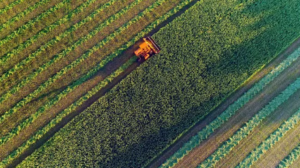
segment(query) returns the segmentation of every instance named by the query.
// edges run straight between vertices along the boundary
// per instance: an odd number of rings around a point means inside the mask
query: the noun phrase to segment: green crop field
[[[263,165],[284,167],[299,165],[299,105],[300,48],[293,46],[290,53],[283,56],[278,64],[272,62],[300,36],[300,5],[297,0],[286,1],[280,0],[271,2],[267,0],[257,1],[187,0],[51,0],[0,0],[0,167],[136,167],[259,167]],[[177,140],[185,136],[196,123],[206,122],[208,116],[240,88],[246,87],[248,81],[254,80],[256,74],[266,66],[271,66],[256,82],[216,117],[170,154],[165,155],[170,147],[177,145]],[[150,33],[162,51],[141,64],[136,62],[133,52],[141,38]],[[284,151],[275,153],[285,145]],[[164,162],[156,163],[161,157]]]
[[[113,0],[93,0],[79,1],[73,0],[56,1],[44,0],[35,2],[23,0],[13,1],[14,2],[1,1],[0,16],[1,20],[0,47],[0,84],[0,149],[1,167],[10,166],[33,146],[53,128],[60,124],[64,118],[73,113],[81,106],[86,106],[87,100],[103,89],[117,77],[123,74],[126,69],[136,62],[137,58],[123,58],[108,69],[104,68],[121,54],[147,34],[187,5],[193,1],[167,0],[123,0],[119,1]]]

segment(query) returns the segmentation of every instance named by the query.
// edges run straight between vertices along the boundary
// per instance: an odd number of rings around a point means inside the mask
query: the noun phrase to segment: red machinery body
[[[139,61],[146,60],[151,56],[155,54],[159,53],[160,49],[159,47],[154,41],[151,37],[145,37],[147,38],[143,38],[143,43],[140,44],[138,49],[134,52],[137,57],[139,57]]]

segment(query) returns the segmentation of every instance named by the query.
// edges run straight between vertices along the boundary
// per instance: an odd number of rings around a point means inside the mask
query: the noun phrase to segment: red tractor
[[[155,43],[153,39],[150,36],[148,37],[143,38],[143,43],[140,44],[138,49],[134,52],[137,57],[139,58],[138,61],[140,62],[146,60],[151,56],[155,54],[159,53],[160,49],[161,50],[159,46]]]

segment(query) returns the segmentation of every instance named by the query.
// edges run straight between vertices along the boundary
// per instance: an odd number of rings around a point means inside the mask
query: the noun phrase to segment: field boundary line
[[[5,166],[11,162],[16,156],[20,155],[20,153],[24,151],[25,148],[34,143],[40,138],[48,131],[64,118],[66,116],[72,112],[76,107],[84,102],[93,95],[104,87],[109,83],[116,77],[121,74],[124,70],[132,64],[137,59],[133,58],[135,59],[131,59],[121,66],[97,85],[91,90],[83,96],[80,99],[73,103],[67,108],[61,112],[45,126],[41,129],[39,130],[28,140],[19,148],[12,153],[16,152],[18,154],[12,154],[8,156],[9,157],[1,161],[0,166]]]
[[[190,0],[187,0],[182,2],[178,5],[169,11],[153,22],[139,33],[135,36],[128,42],[123,45],[118,49],[107,57],[102,61],[88,73],[92,73],[94,74],[98,71],[106,64],[113,59],[122,53],[148,33],[155,28],[161,23],[166,20],[171,16],[178,12],[180,9],[189,4]],[[28,146],[34,143],[42,137],[42,135],[38,133],[36,133],[32,138],[23,143],[23,145],[16,150],[11,153],[11,154],[1,161],[0,165],[6,164],[10,163],[13,159],[17,157],[21,152],[25,151]],[[63,113],[58,114],[57,117],[60,116],[59,118],[62,118],[66,116],[71,112],[67,110],[64,110]],[[47,131],[51,129],[54,125],[51,126],[51,121],[47,126],[43,127],[44,130],[44,127]],[[73,103],[72,105],[74,104],[74,110],[79,104],[80,106],[80,103]],[[44,134],[42,129],[41,131],[40,129],[40,133]],[[97,91],[92,92],[96,94]],[[55,124],[57,123],[54,120]],[[83,99],[80,100],[83,101]]]
[[[12,112],[16,112],[19,108],[25,105],[33,96],[33,95],[37,94],[42,90],[48,86],[59,78],[63,75],[69,70],[73,68],[93,54],[96,51],[101,48],[116,36],[125,30],[131,25],[135,23],[145,15],[153,10],[163,2],[166,0],[158,0],[142,12],[128,22],[126,23],[113,33],[108,36],[86,52],[80,57],[64,68],[51,78],[40,86],[40,87],[30,94],[16,105],[12,110]],[[69,93],[79,86],[75,83],[76,85],[72,84],[72,85],[67,87],[64,91],[55,97],[55,98],[48,102],[43,106],[38,109],[36,113],[33,114],[12,130],[6,135],[0,138],[0,146],[2,145],[9,140],[19,133],[19,131],[20,131],[31,123],[40,116],[43,112],[51,107]],[[0,117],[0,122],[12,115],[11,111],[7,111],[9,112]],[[135,4],[142,1],[143,0],[136,0],[136,1],[125,7],[124,9],[129,9],[135,6]],[[84,75],[85,81],[86,80],[90,77],[86,75],[85,77]],[[125,14],[127,10],[124,10]],[[116,18],[113,15],[112,18]]]
[[[76,24],[72,26],[66,31],[53,38],[33,53],[32,53],[26,58],[17,64],[11,69],[0,77],[0,82],[2,82],[18,70],[22,68],[29,62],[48,48],[48,46],[52,46],[53,45],[61,40],[69,34],[76,30],[92,19],[98,14],[116,2],[118,0],[112,0],[107,3],[96,10],[90,15]],[[55,63],[77,47],[85,42],[90,38],[93,36],[89,34],[95,34],[95,32],[99,32],[101,30],[98,30],[100,26],[99,25],[86,35],[79,39],[72,45],[68,47],[58,54],[57,54],[50,60],[46,63],[40,67],[35,72],[31,73],[31,74],[9,90],[0,97],[0,103],[7,99],[13,94],[19,90],[27,84],[35,77],[50,66]],[[104,27],[108,25],[108,22],[104,22],[106,23],[101,23],[102,27]],[[0,124],[2,121],[1,116],[0,118]]]
[[[269,135],[269,137],[265,140],[257,147],[250,153],[247,156],[242,162],[241,161],[237,167],[237,168],[246,167],[250,167],[265,153],[271,148],[279,141],[283,138],[283,136],[287,134],[288,131],[292,129],[297,125],[300,120],[300,109],[298,109],[298,111],[294,114],[286,121],[282,124],[281,125],[279,128]]]
[[[291,84],[283,91],[271,101],[261,110],[256,114],[248,121],[247,120],[246,124],[237,131],[226,141],[212,154],[205,160],[197,166],[199,168],[213,167],[217,162],[228,154],[241,140],[249,135],[252,131],[255,128],[268,116],[275,110],[284,102],[288,100],[290,96],[292,96],[296,91],[300,89],[300,78],[297,78],[297,80]]]
[[[105,44],[111,39],[113,38],[117,31],[115,31],[115,32],[109,35],[109,36],[102,40],[80,57],[67,66],[62,69],[58,72],[52,77],[38,87],[35,91],[31,93],[20,101],[12,108],[4,113],[0,118],[0,123],[17,111],[19,109],[29,102],[38,94],[42,91],[48,86],[53,83],[68,71],[90,56],[89,54],[90,54]],[[118,17],[125,13],[130,9],[136,5],[138,1],[139,3],[143,0],[134,0],[136,1],[132,3],[114,15],[113,15],[104,21],[93,30],[87,35],[77,40],[73,45],[68,47],[60,53],[56,55],[53,59],[48,62],[41,67],[35,72],[25,79],[24,82],[28,82],[34,77],[51,65],[55,62],[56,62],[61,58],[75,49],[75,48],[94,36],[94,35],[98,33],[105,27],[111,23]],[[124,31],[127,24],[127,27],[129,22],[128,22],[123,25],[123,28],[118,28],[119,32]],[[0,146],[1,144],[1,138],[0,140]],[[22,84],[23,80],[21,83]]]
[[[275,68],[251,87],[251,88],[226,109],[225,111],[210,123],[204,128],[198,132],[195,136],[191,137],[189,141],[184,144],[181,148],[170,157],[160,166],[161,168],[172,167],[176,165],[179,160],[180,160],[186,155],[194,148],[200,145],[200,144],[203,140],[207,139],[209,135],[210,135],[224,123],[249,101],[272,81],[282,72],[300,57],[300,47],[299,47]]]

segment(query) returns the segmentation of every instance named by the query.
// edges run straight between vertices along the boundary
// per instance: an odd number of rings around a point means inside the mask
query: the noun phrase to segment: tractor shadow
[[[212,98],[220,100],[221,104],[216,107],[210,114],[206,115],[205,112],[202,107],[195,107],[188,110],[191,111],[201,111],[197,117],[193,113],[188,113],[179,120],[181,121],[169,127],[162,127],[159,132],[141,138],[139,143],[132,145],[124,152],[120,153],[107,164],[101,164],[100,167],[140,167],[145,164],[145,161],[140,161],[144,158],[151,158],[151,154],[157,155],[150,163],[146,164],[146,167],[158,167],[188,140],[200,130],[204,128],[208,123],[212,121],[224,111],[228,106],[234,102],[255,84],[259,79],[267,74],[272,68],[276,66],[282,61],[298,47],[300,46],[300,38],[296,42],[295,39],[300,36],[296,32],[300,32],[300,25],[292,19],[281,19],[283,16],[287,18],[294,18],[300,15],[295,16],[295,13],[291,12],[299,6],[291,4],[287,5],[283,2],[274,4],[273,8],[260,8],[256,10],[257,3],[261,3],[259,1],[255,1],[246,7],[242,12],[250,17],[262,16],[265,12],[269,13],[264,17],[262,17],[259,21],[249,25],[246,30],[255,30],[263,27],[267,28],[265,30],[251,39],[244,41],[240,44],[232,47],[230,52],[225,51],[220,59],[215,65],[215,69],[226,72],[226,68],[231,66],[234,69],[240,72],[244,72],[257,69],[259,67],[265,66],[266,68],[257,73],[255,77],[244,84],[233,93],[228,92]],[[189,131],[183,134],[174,144],[170,144],[170,140],[177,138],[177,135],[187,130],[185,129],[189,129]],[[243,56],[242,62],[229,62],[228,64],[224,64],[228,59],[235,60]],[[267,24],[277,18],[278,20],[278,24],[271,25]],[[275,119],[271,122],[275,123],[282,120],[280,117]],[[199,121],[198,118],[202,118],[203,114],[207,116]],[[258,55],[261,57],[251,57],[251,55]],[[209,73],[213,73],[214,69],[211,68]],[[210,107],[214,107],[216,104],[209,104]],[[158,138],[163,141],[152,141]],[[273,58],[280,53],[282,54],[279,57]],[[191,128],[189,127],[193,124],[196,124]],[[253,9],[250,13],[249,8]],[[159,154],[162,149],[164,152]],[[279,23],[279,21],[284,22],[286,23]],[[135,156],[129,155],[134,153]],[[247,52],[247,56],[243,55]],[[266,102],[261,108],[267,104]],[[286,33],[288,32],[293,32],[295,33]],[[238,2],[242,3],[243,1]]]
[[[207,115],[205,111],[199,112],[195,117],[195,113],[188,113],[182,116],[180,121],[170,127],[161,127],[159,132],[150,134],[140,138],[139,142],[128,147],[125,151],[117,153],[117,155],[111,159],[109,163],[100,163],[99,167],[141,167],[146,164],[146,161],[156,155],[155,159],[146,165],[146,167],[157,167],[161,164],[176,151],[190,138],[207,125],[202,123],[208,123],[214,119],[239,97],[246,91],[250,89],[259,78],[249,81],[232,94],[229,92],[221,94],[217,97],[211,99],[224,100],[217,108]],[[287,7],[279,11],[272,8],[267,10],[271,13],[254,24],[249,25],[248,29],[250,30],[262,27],[267,27],[267,29],[253,38],[231,48],[230,52],[225,51],[215,67],[226,72],[227,66],[233,66],[241,72],[248,71],[264,65],[264,62],[270,62],[267,66],[276,66],[294,49],[288,49],[279,57],[272,60],[275,55],[291,44],[298,35],[294,33],[284,33],[290,31],[300,30],[300,25],[291,20],[286,20],[285,28],[280,24],[269,26],[268,22],[272,20],[284,16],[289,17],[295,17],[292,13],[286,12]],[[78,115],[101,97],[130,73],[143,63],[136,62],[110,83],[87,101],[74,112],[66,117],[58,124],[53,128],[36,143],[30,146],[28,150],[15,160],[9,167],[14,167],[20,163],[28,156],[52,137],[59,129],[63,127],[76,116]],[[94,76],[101,76],[105,78],[132,57],[134,51],[138,46],[138,42],[108,64]],[[194,5],[199,0],[194,0],[191,4],[187,6],[158,26],[155,30],[151,31],[148,35],[153,34],[186,11],[190,7]],[[244,11],[250,17],[254,17],[266,11],[266,9],[253,10],[249,14],[247,8],[255,8],[257,1],[256,1],[246,7]],[[243,63],[236,62],[234,63],[223,64],[224,60],[233,59],[243,56]],[[175,144],[169,143],[176,138],[181,133],[189,129],[189,131],[182,135]],[[202,110],[202,107],[194,107],[187,110],[192,112]],[[246,55],[254,55],[259,54],[261,58],[256,57],[244,56],[243,53],[249,53]],[[257,74],[263,76],[268,72],[262,71]],[[199,121],[198,118],[202,118],[205,114],[207,116]],[[263,50],[258,51],[257,47],[261,49],[263,45]],[[271,42],[269,36],[274,36]],[[212,67],[209,73],[214,73]],[[158,136],[161,141],[156,142]],[[216,106],[213,104],[209,104],[210,107]],[[196,124],[191,128],[191,124]],[[238,3],[244,2],[241,0]],[[158,153],[163,150],[163,153]],[[168,149],[164,147],[169,146]],[[112,149],[117,151],[119,149]]]

